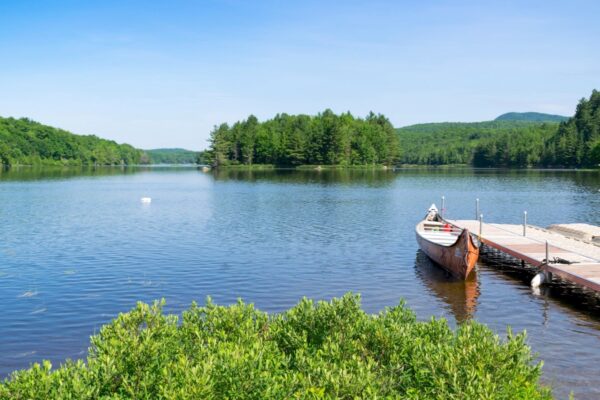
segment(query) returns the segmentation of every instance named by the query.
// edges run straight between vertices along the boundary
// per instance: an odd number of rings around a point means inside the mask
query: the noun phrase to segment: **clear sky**
[[[222,121],[231,123],[253,114],[263,121],[279,112],[315,114],[327,108],[364,117],[370,110],[387,115],[396,127],[423,122],[489,120],[507,111],[534,111],[572,115],[576,102],[600,87],[600,1],[582,1],[250,1],[246,0],[200,1],[112,1],[56,1],[0,0],[0,116],[26,117],[81,134],[94,134],[143,148],[170,147],[205,149],[211,128]]]

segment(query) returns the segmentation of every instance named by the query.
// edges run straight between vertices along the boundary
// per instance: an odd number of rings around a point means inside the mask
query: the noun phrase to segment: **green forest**
[[[594,90],[589,99],[581,99],[572,118],[561,122],[551,122],[557,118],[539,119],[540,114],[524,113],[525,120],[517,120],[514,116],[493,121],[473,123],[436,123],[415,125],[397,129],[399,135],[402,151],[400,162],[404,164],[432,165],[465,164],[477,167],[597,167],[600,162],[600,92]]]
[[[395,129],[384,115],[371,113],[365,118],[358,118],[349,113],[335,114],[329,109],[315,116],[278,114],[272,119],[262,122],[252,115],[243,121],[216,126],[211,133],[209,150],[200,153],[182,149],[158,149],[145,151],[90,135],[78,135],[26,119],[0,118],[0,163],[4,165],[122,165],[160,163],[178,164],[185,163],[211,164],[215,166],[266,164],[277,166],[325,165],[349,166],[358,165],[471,165],[477,167],[597,167],[600,163],[600,92],[594,90],[589,98],[581,99],[572,118],[536,113],[507,113],[492,121],[468,123],[437,123],[421,124]]]
[[[600,164],[600,93],[594,90],[590,98],[580,100],[573,118],[541,113],[506,113],[491,121],[468,123],[433,123],[413,125],[394,130],[386,116],[371,113],[364,119],[354,117],[349,112],[337,116],[329,109],[315,116],[279,114],[270,120],[261,123],[253,116],[232,125],[222,124],[212,130],[210,150],[206,154],[205,161],[217,166],[268,164],[279,166],[318,165],[395,165],[400,164],[423,165],[449,165],[458,164],[479,167],[594,167]]]
[[[545,142],[556,133],[559,125],[555,123],[538,123],[522,121],[490,121],[470,123],[440,123],[422,124],[405,127],[397,130],[402,144],[401,164],[430,165],[467,164],[480,167],[499,166],[507,166],[522,167],[539,164]]]
[[[4,165],[121,165],[138,164],[144,161],[144,155],[143,151],[126,144],[118,144],[113,141],[102,139],[92,135],[76,135],[66,131],[48,126],[26,119],[0,118],[0,163]]]
[[[150,163],[155,164],[193,164],[198,163],[202,152],[198,152],[179,148],[162,148],[160,149],[154,149],[145,151],[148,156]]]
[[[364,119],[354,117],[349,113],[336,115],[329,109],[315,116],[279,114],[272,119],[260,123],[254,115],[231,125],[225,124],[215,127],[211,134],[210,160],[214,166],[235,165],[270,164],[280,166],[295,166],[307,164],[316,165],[338,165],[342,166],[361,165],[394,165],[398,160],[400,147],[398,136],[389,120],[382,115],[371,113]]]
[[[577,106],[575,116],[567,121],[560,124],[557,132],[545,143],[546,147],[544,155],[544,165],[551,166],[578,167],[595,167],[600,165],[600,92],[594,90],[589,99],[582,99]]]

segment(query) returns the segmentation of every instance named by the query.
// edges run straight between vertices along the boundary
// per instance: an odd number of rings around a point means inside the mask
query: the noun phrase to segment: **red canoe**
[[[453,275],[461,279],[466,279],[472,271],[479,256],[479,247],[467,229],[461,229],[454,226],[443,219],[437,212],[435,205],[432,205],[425,219],[416,225],[416,235],[417,241],[422,251],[431,259]]]

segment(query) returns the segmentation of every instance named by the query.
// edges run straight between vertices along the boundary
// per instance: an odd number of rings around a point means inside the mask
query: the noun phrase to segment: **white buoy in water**
[[[143,203],[146,204],[150,204],[152,200],[150,197],[143,197],[139,200]]]
[[[546,280],[546,274],[543,272],[538,272],[531,281],[531,287],[533,288],[537,288],[541,286]]]

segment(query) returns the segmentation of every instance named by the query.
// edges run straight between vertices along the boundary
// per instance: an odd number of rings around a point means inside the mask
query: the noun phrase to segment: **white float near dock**
[[[538,288],[547,281],[547,277],[545,272],[538,272],[531,281],[531,287],[534,288]]]
[[[152,198],[150,197],[142,197],[140,200],[141,203],[146,204],[150,204],[152,202]]]

